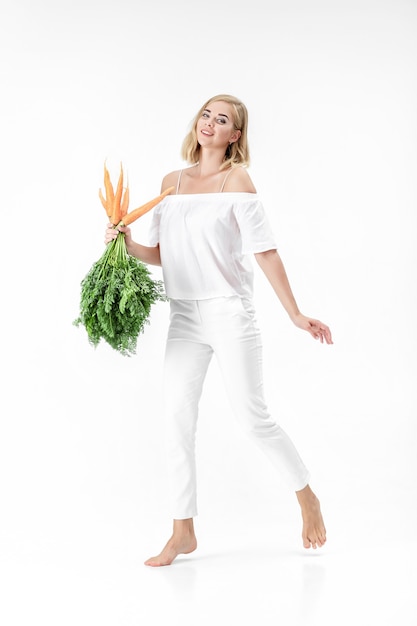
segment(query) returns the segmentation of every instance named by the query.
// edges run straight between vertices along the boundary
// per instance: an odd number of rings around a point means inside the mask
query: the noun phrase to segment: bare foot
[[[326,541],[326,531],[320,508],[320,502],[308,485],[304,489],[296,492],[297,497],[301,508],[303,523],[302,537],[304,547],[307,548],[313,547],[315,549],[324,545]]]
[[[151,558],[144,562],[147,566],[156,567],[170,565],[179,554],[188,554],[194,551],[197,547],[197,542],[194,531],[193,523],[193,519],[188,519],[184,520],[174,520],[174,527],[173,534],[159,555]]]

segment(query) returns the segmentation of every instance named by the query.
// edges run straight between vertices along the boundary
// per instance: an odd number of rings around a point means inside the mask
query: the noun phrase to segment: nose
[[[213,124],[211,120],[212,119],[206,119],[205,122],[205,124],[209,126],[213,126]]]

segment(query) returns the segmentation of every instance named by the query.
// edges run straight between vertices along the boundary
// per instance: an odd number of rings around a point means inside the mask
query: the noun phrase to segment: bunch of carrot
[[[174,189],[174,187],[170,187],[157,197],[141,206],[128,213],[129,201],[129,185],[124,186],[124,174],[122,165],[121,163],[119,176],[116,188],[112,184],[109,172],[105,164],[104,167],[104,185],[106,197],[105,198],[100,187],[99,192],[99,197],[108,217],[114,226],[120,225],[127,226],[156,206],[160,201]]]
[[[109,243],[100,259],[94,264],[81,283],[80,315],[74,322],[75,326],[83,325],[87,332],[89,341],[95,348],[103,338],[112,348],[127,356],[135,354],[138,336],[144,329],[144,325],[148,323],[152,305],[156,302],[166,300],[161,281],[153,280],[147,267],[136,258],[129,255],[126,248],[124,233],[120,232],[116,238]],[[99,196],[110,222],[115,226],[127,226],[156,206],[173,188],[169,188],[157,197],[128,213],[129,199],[129,186],[124,187],[124,172],[121,164],[117,185],[113,186],[108,169],[105,164],[104,169],[104,181],[105,195],[99,189]]]

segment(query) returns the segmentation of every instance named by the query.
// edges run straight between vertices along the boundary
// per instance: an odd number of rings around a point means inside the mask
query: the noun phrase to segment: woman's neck
[[[200,151],[198,164],[195,167],[195,172],[198,177],[203,178],[209,177],[219,173],[224,159],[224,155],[218,151],[212,151],[208,152],[201,149]]]

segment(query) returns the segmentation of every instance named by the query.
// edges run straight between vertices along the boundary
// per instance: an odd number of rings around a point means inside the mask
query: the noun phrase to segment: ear
[[[229,140],[230,143],[234,143],[235,142],[239,139],[241,135],[241,131],[240,130],[236,130],[231,136]]]

